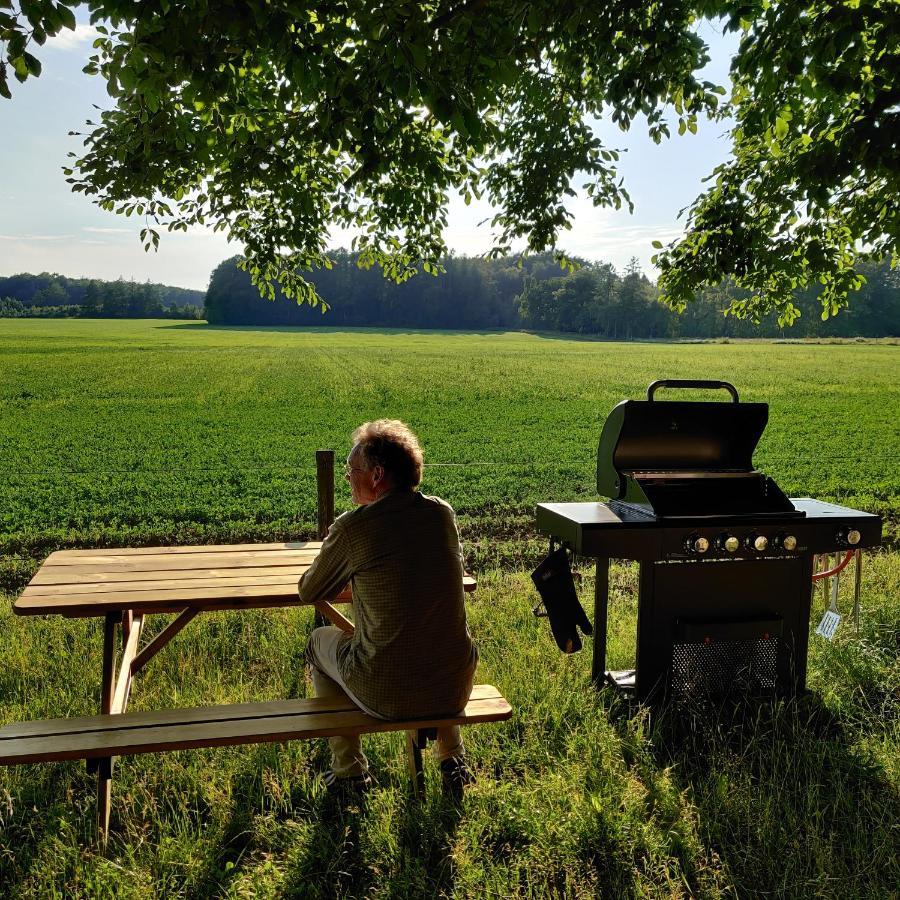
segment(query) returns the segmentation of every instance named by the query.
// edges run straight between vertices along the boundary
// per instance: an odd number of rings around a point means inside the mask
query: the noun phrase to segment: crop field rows
[[[81,321],[66,323],[10,321],[0,325],[0,552],[9,558],[41,557],[57,546],[257,539],[310,534],[315,520],[314,450],[330,446],[343,458],[353,426],[366,419],[384,416],[406,419],[420,434],[426,450],[425,491],[444,496],[455,506],[475,557],[493,552],[496,561],[519,559],[514,541],[529,537],[536,502],[595,497],[594,466],[599,431],[610,408],[624,398],[640,398],[649,382],[660,377],[723,378],[735,383],[744,399],[770,403],[770,423],[754,460],[790,494],[836,499],[885,514],[894,535],[900,494],[900,381],[896,378],[900,348],[889,345],[644,345],[555,340],[520,334],[457,334],[215,329],[189,324]],[[337,510],[349,508],[348,492],[338,484]]]

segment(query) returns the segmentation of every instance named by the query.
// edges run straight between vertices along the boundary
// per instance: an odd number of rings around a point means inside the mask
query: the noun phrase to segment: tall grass
[[[484,573],[468,613],[483,656],[478,679],[498,685],[516,710],[511,722],[470,728],[466,745],[479,778],[459,811],[443,802],[433,763],[424,804],[411,799],[399,735],[368,736],[365,745],[379,785],[366,801],[344,809],[328,801],[314,774],[327,763],[322,741],[193,751],[125,759],[115,771],[113,835],[105,856],[90,848],[94,781],[80,764],[31,765],[0,771],[0,881],[7,896],[228,897],[432,896],[711,897],[890,897],[900,882],[897,842],[900,776],[896,637],[900,560],[879,554],[867,569],[860,636],[845,619],[834,644],[813,637],[810,656],[810,695],[795,702],[763,704],[733,715],[657,715],[589,687],[589,649],[572,658],[557,653],[544,620],[533,618],[530,582],[524,573]],[[135,686],[132,709],[301,696],[308,692],[300,654],[311,623],[308,610],[211,614],[196,621],[148,667]],[[85,681],[100,669],[100,632],[96,621],[24,620],[12,617],[6,600],[0,623],[0,672],[6,720],[87,713],[97,708],[98,690]],[[612,580],[617,613],[611,620],[611,663],[624,665],[633,643],[633,566],[614,566]],[[592,579],[584,577],[584,601],[588,603]]]

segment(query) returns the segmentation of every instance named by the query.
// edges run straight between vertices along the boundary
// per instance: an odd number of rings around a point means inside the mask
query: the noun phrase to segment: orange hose
[[[814,582],[825,578],[833,576],[841,572],[849,563],[851,559],[855,554],[855,550],[849,550],[842,561],[837,565],[831,569],[816,573],[813,573],[812,578]]]

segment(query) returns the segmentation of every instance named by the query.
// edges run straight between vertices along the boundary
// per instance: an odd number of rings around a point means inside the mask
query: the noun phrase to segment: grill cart
[[[722,381],[666,380],[650,384],[645,401],[624,400],[613,409],[602,428],[597,457],[597,489],[608,501],[539,504],[536,514],[538,530],[578,555],[596,558],[594,637],[592,679],[597,686],[605,680],[643,701],[716,696],[735,690],[793,695],[805,690],[814,555],[878,546],[881,536],[880,516],[808,498],[787,498],[772,479],[753,467],[752,456],[769,419],[767,403],[741,403],[734,385]],[[635,668],[608,672],[605,662],[609,559],[638,560],[640,567]],[[728,390],[732,402],[658,401],[654,395],[661,388]]]

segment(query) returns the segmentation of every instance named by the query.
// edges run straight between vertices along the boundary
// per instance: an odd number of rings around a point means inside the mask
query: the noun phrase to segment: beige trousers
[[[310,673],[316,696],[327,698],[347,698],[366,713],[380,719],[384,718],[368,708],[355,697],[342,680],[337,659],[337,650],[344,632],[335,626],[325,626],[313,630],[307,648],[307,657]],[[351,777],[367,772],[368,762],[362,751],[359,736],[336,736],[328,739],[332,757],[332,767],[337,777]],[[460,729],[457,725],[438,729],[434,753],[439,762],[453,756],[462,756],[464,752]]]

